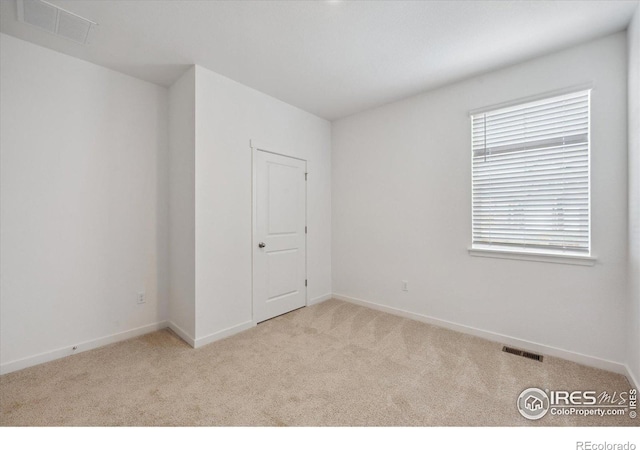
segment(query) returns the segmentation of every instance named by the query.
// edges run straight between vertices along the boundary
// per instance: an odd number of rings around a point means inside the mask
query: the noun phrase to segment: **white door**
[[[253,312],[255,321],[260,322],[301,307],[305,306],[306,302],[306,161],[258,150],[254,154],[254,174],[255,178],[254,197],[253,270]]]

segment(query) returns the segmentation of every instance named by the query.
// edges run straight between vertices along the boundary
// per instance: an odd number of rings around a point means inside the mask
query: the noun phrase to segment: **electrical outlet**
[[[143,292],[139,292],[137,295],[137,304],[142,304],[146,303],[145,293]]]
[[[402,280],[402,285],[401,290],[404,291],[408,291],[408,281],[406,280]]]

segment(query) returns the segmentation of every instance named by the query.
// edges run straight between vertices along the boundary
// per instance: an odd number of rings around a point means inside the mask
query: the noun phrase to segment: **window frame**
[[[468,248],[469,255],[474,256],[506,259],[590,266],[595,265],[596,259],[593,252],[592,204],[591,197],[592,186],[591,167],[591,131],[592,103],[591,96],[594,89],[590,83],[565,89],[548,92],[499,104],[489,106],[469,111],[469,126],[470,132],[469,141],[471,145],[470,159],[471,211],[471,244]],[[503,247],[478,244],[474,244],[474,194],[473,190],[474,186],[473,177],[474,170],[473,131],[473,117],[480,114],[498,111],[525,105],[539,101],[550,100],[567,95],[576,94],[582,92],[587,92],[588,105],[587,114],[588,129],[587,134],[587,172],[588,232],[588,250],[586,254],[579,254],[568,251],[547,250],[537,247]]]

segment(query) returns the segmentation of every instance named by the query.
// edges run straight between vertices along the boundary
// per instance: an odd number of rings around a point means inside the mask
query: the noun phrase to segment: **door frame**
[[[305,180],[309,171],[308,160],[290,154],[273,151],[275,149],[282,150],[279,146],[266,145],[250,138],[249,145],[251,150],[252,182],[251,215],[252,219],[251,252],[251,308],[252,320],[254,327],[258,323],[255,317],[255,308],[254,263],[254,251],[258,241],[256,237],[257,231],[256,214],[257,202],[256,204],[257,194],[257,179],[256,156],[258,151],[294,159],[305,162]],[[308,278],[308,230],[305,234],[304,244],[305,246],[305,266],[304,271],[306,281]],[[307,227],[308,221],[308,193],[307,184],[305,181],[305,213],[305,227]],[[305,306],[308,306],[308,286],[306,284],[304,296],[305,300]]]

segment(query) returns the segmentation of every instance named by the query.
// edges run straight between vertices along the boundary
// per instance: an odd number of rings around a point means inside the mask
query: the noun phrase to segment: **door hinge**
[[[307,181],[308,172],[307,174],[305,171],[305,181]]]
[[[308,283],[306,279],[305,280],[305,285],[306,287]]]
[[[308,230],[306,225],[305,228],[305,234],[307,234]]]

